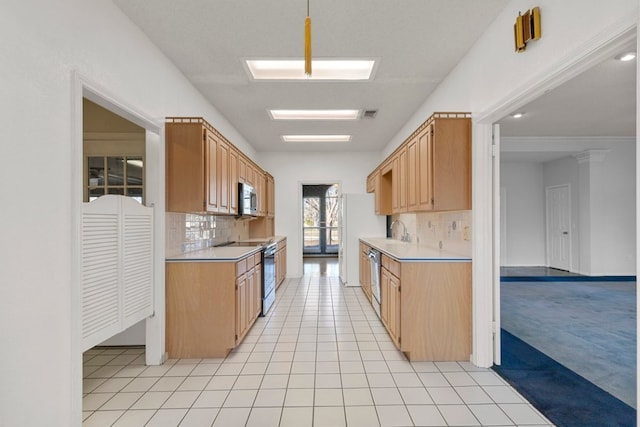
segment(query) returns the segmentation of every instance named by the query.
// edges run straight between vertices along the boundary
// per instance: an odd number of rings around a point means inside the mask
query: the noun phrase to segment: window
[[[142,204],[144,203],[144,161],[142,156],[91,156],[87,158],[87,189],[85,201],[92,201],[101,196],[107,194],[111,194],[128,196],[133,198]]]

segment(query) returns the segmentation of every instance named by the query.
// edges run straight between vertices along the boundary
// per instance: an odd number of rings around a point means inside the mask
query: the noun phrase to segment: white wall
[[[546,265],[545,234],[545,202],[543,164],[530,162],[503,162],[501,166],[501,188],[506,188],[506,207],[507,217],[501,220],[506,221],[507,235],[506,252],[501,254],[501,266],[541,266]]]
[[[340,183],[342,193],[366,193],[366,177],[377,165],[379,161],[379,152],[335,153],[300,153],[264,152],[259,156],[260,165],[274,176],[275,184],[275,231],[277,235],[287,236],[287,277],[298,277],[302,275],[302,212],[301,185],[317,183]]]
[[[77,356],[71,354],[71,284],[72,211],[81,207],[72,205],[71,160],[71,72],[75,69],[88,79],[108,90],[119,101],[159,121],[170,115],[196,115],[205,117],[243,151],[255,159],[255,151],[195,89],[169,60],[108,0],[79,1],[75,0],[46,1],[45,0],[4,1],[0,18],[0,38],[9,42],[0,44],[0,121],[3,131],[0,153],[3,163],[0,173],[0,192],[3,202],[0,211],[0,251],[2,278],[0,289],[0,338],[2,349],[0,358],[0,426],[80,426],[80,411],[72,412],[72,401],[79,409],[81,392],[71,390],[79,382],[81,367],[71,363]]]
[[[581,184],[578,161],[573,155],[544,163],[522,162],[501,162],[501,187],[506,188],[507,210],[507,251],[501,255],[501,266],[527,266],[546,265],[545,191],[546,187],[569,184],[571,193],[571,239],[572,251],[570,271],[588,275],[635,275],[636,248],[635,243],[636,216],[635,207],[635,140],[631,138],[615,138],[613,142],[603,138],[589,138],[582,148],[587,149],[599,148],[609,150],[602,164],[602,182],[591,182],[588,178]],[[591,212],[581,208],[580,197],[588,199],[594,194],[601,199],[596,203],[589,203]],[[540,146],[544,146],[546,138],[540,138]],[[591,226],[592,218],[596,218],[595,224]],[[587,258],[581,260],[581,253]],[[589,234],[581,237],[581,232]]]
[[[512,0],[466,55],[400,130],[385,148],[381,158],[386,157],[396,148],[428,117],[435,111],[467,111],[477,115],[502,108],[502,102],[519,93],[528,93],[532,82],[543,82],[550,75],[565,67],[568,63],[591,52],[594,45],[605,41],[610,34],[628,28],[638,21],[638,0],[613,0],[604,2],[600,0],[539,0],[535,4],[522,0]],[[514,53],[513,38],[513,24],[519,12],[527,10],[534,6],[540,6],[542,19],[542,38],[528,44],[525,53]]]
[[[602,240],[595,243],[595,259],[600,261],[598,266],[603,275],[636,275],[636,242],[635,238],[636,230],[636,187],[635,183],[636,169],[635,157],[636,151],[635,141],[624,144],[615,144],[607,155],[603,164],[604,170],[603,197],[601,205],[602,210],[599,216],[602,220]]]

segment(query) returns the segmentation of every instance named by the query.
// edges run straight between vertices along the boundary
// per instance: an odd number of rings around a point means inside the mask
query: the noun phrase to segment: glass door
[[[338,254],[339,244],[339,189],[338,184],[324,184],[320,185],[303,185],[303,255],[330,255],[334,256]]]

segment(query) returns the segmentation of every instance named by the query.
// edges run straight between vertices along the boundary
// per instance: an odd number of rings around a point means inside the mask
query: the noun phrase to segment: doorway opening
[[[82,184],[83,188],[83,203],[92,202],[105,195],[113,195],[126,196],[145,206],[144,194],[145,190],[145,129],[134,123],[86,98],[83,98],[83,146],[82,150],[83,166]],[[115,335],[110,334],[106,340],[95,345],[99,347],[110,347],[128,345],[144,346],[146,338],[145,320],[141,320]]]
[[[303,237],[303,257],[337,257],[340,243],[339,222],[339,199],[340,189],[339,184],[318,184],[308,185],[304,184],[302,188],[303,207],[302,211]]]
[[[513,103],[512,110],[527,111],[524,117],[517,120],[508,115],[498,119],[493,134],[498,154],[494,164],[494,215],[500,218],[493,224],[498,273],[496,288],[497,341],[506,338],[503,348],[498,347],[494,356],[499,365],[502,349],[504,372],[515,372],[520,359],[514,357],[517,348],[529,347],[521,354],[530,360],[536,351],[551,361],[548,366],[559,363],[572,374],[579,374],[587,384],[569,392],[573,401],[582,401],[591,411],[608,413],[579,394],[589,386],[597,386],[628,412],[634,412],[636,404],[636,333],[635,326],[636,264],[637,254],[635,197],[636,141],[636,65],[617,62],[612,51],[636,48],[635,29],[604,46],[589,67],[524,105]],[[581,411],[560,400],[551,402],[555,414]],[[608,111],[616,115],[616,126],[606,117]],[[548,396],[553,384],[539,386]],[[581,87],[590,87],[580,96],[569,96],[580,92]],[[610,348],[617,348],[615,356],[606,351]],[[547,372],[538,378],[553,376]]]
[[[71,236],[72,282],[70,298],[71,316],[71,390],[72,396],[71,411],[75,420],[74,425],[81,425],[83,389],[83,350],[86,345],[83,334],[83,278],[82,273],[83,235],[82,230],[85,208],[84,202],[105,194],[117,194],[129,197],[126,204],[140,209],[143,202],[154,213],[151,228],[153,243],[151,253],[145,252],[152,261],[151,285],[154,291],[151,302],[154,315],[139,323],[137,333],[145,345],[140,362],[149,365],[162,364],[166,359],[164,348],[164,237],[164,177],[164,136],[162,123],[140,112],[101,86],[74,71],[72,75],[71,95],[72,103],[71,125],[72,129],[71,148],[71,178],[70,182],[72,198]],[[120,133],[115,139],[107,133],[114,133],[113,127],[105,127],[100,117],[96,116],[93,128],[89,130],[90,120],[83,114],[94,107],[118,118],[124,127],[116,131]],[[127,152],[116,155],[109,149],[119,147],[127,147]],[[134,144],[122,142],[132,138],[138,142]],[[125,213],[128,207],[122,207],[119,213]],[[85,140],[91,140],[85,148]],[[125,224],[123,219],[118,224]]]

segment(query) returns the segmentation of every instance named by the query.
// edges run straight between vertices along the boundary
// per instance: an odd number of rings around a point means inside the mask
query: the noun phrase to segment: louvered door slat
[[[99,198],[93,202],[84,204],[81,243],[81,300],[83,351],[126,329],[153,313],[153,209],[145,207],[128,197],[107,195]]]

